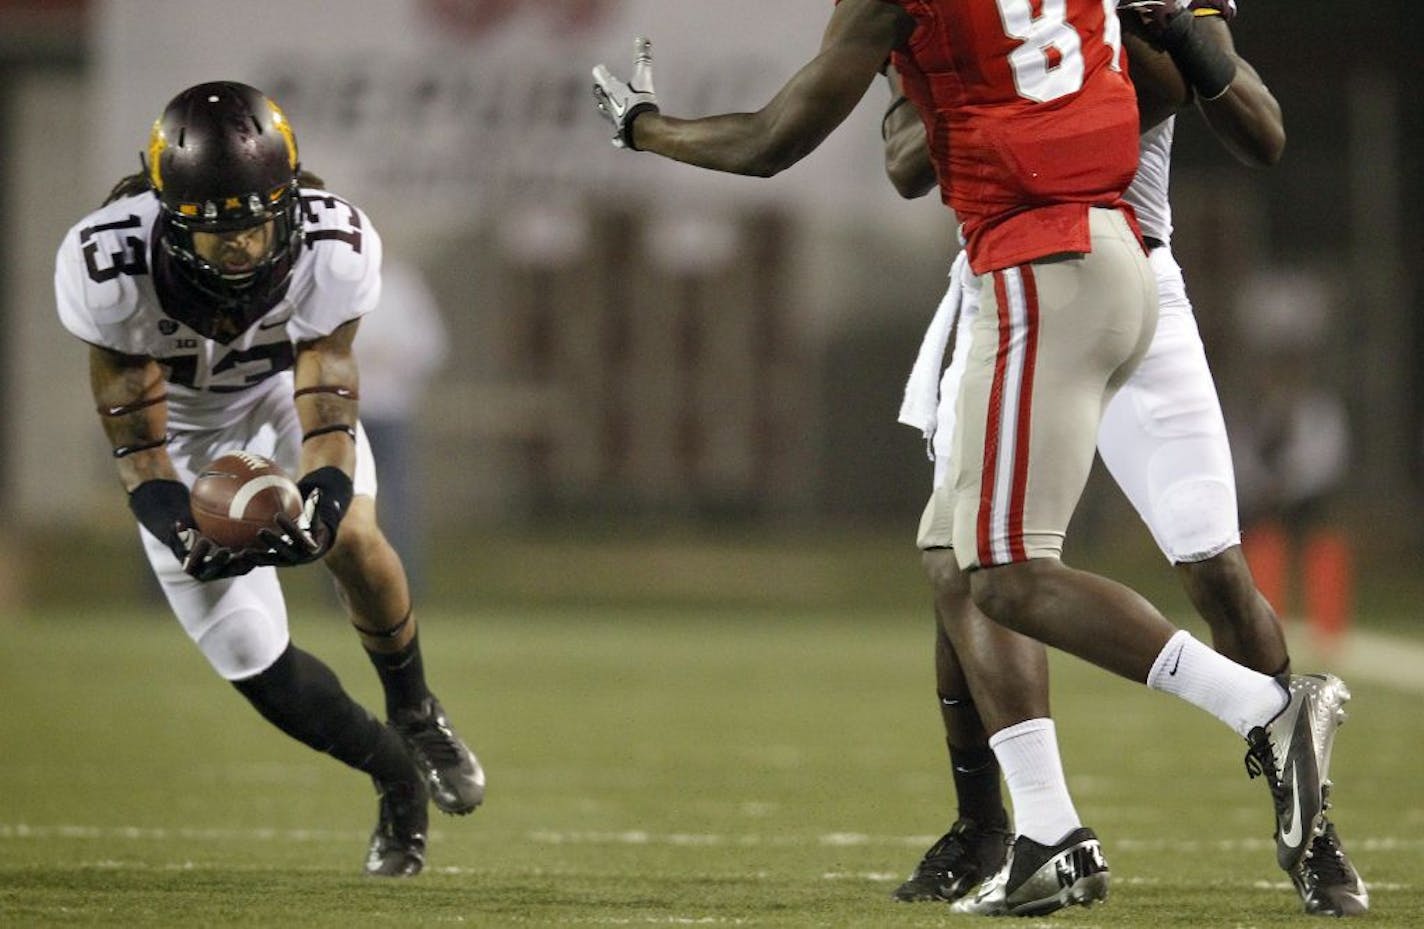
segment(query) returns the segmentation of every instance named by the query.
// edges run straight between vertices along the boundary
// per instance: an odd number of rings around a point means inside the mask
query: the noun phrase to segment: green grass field
[[[0,926],[635,926],[910,927],[973,923],[936,905],[894,905],[887,893],[953,817],[929,665],[928,618],[917,610],[720,608],[706,604],[687,608],[540,607],[426,611],[422,627],[430,679],[490,773],[489,802],[471,817],[435,819],[426,873],[401,883],[363,879],[359,868],[376,807],[363,778],[275,733],[215,676],[165,613],[67,611],[0,618]],[[1101,834],[1115,880],[1108,904],[1025,923],[1086,927],[1263,927],[1312,924],[1275,865],[1265,785],[1245,777],[1241,744],[1228,730],[1182,704],[1066,659],[1055,661],[1055,704],[1070,782],[1084,820]],[[1373,891],[1373,926],[1424,926],[1415,886],[1424,863],[1418,695],[1353,680],[1352,717],[1336,744],[1337,821]],[[376,678],[338,615],[325,609],[301,611],[292,621],[296,641],[329,660],[358,699],[377,707]]]

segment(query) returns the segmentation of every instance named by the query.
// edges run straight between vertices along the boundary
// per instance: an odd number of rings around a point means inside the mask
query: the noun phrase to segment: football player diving
[[[152,128],[141,172],[121,179],[102,206],[71,228],[58,250],[55,287],[62,325],[88,345],[92,394],[150,564],[179,623],[214,668],[272,724],[297,740],[371,776],[379,796],[379,817],[363,868],[370,876],[413,876],[424,867],[429,801],[448,814],[469,814],[485,797],[485,773],[427,686],[408,582],[399,557],[377,526],[375,464],[358,416],[359,378],[351,348],[362,316],[376,309],[380,294],[381,240],[364,213],[300,168],[294,131],[275,102],[244,83],[216,82],[193,86],[172,99]],[[189,487],[205,462],[238,449],[264,455],[298,478],[303,514],[264,534],[266,548],[233,552],[200,535],[190,510]],[[349,697],[328,665],[292,644],[277,570],[318,560],[331,572],[349,617],[384,687],[386,725]]]

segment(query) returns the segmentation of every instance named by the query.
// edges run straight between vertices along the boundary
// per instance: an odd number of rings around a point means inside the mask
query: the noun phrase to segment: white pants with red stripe
[[[980,281],[981,310],[971,319],[968,355],[956,398],[950,457],[952,478],[936,492],[922,524],[922,544],[943,529],[949,506],[953,515],[950,538],[962,569],[1061,555],[1065,532],[1090,472],[1105,407],[1146,354],[1157,324],[1157,285],[1142,249],[1122,212],[1096,208],[1089,213],[1093,247],[1089,254],[1059,256],[985,274]]]
[[[1240,533],[1231,456],[1218,397],[1179,268],[1168,248],[1157,248],[1149,259],[1156,280],[1160,307],[1158,325],[1147,353],[1107,406],[1098,433],[1098,452],[1171,563],[1201,561],[1239,543]],[[934,434],[935,489],[921,521],[920,548],[952,547],[954,495],[949,479],[955,399],[968,355],[969,325],[979,309],[978,288],[965,288],[957,312],[953,358],[940,383],[938,427]]]

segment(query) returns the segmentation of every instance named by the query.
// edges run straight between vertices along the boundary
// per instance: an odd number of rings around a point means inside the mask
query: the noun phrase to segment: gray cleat
[[[1343,849],[1333,823],[1322,816],[1322,829],[1314,838],[1298,866],[1290,872],[1291,879],[1301,897],[1306,914],[1340,917],[1362,915],[1368,911],[1369,896],[1367,887]]]
[[[1345,719],[1344,706],[1351,696],[1342,681],[1331,674],[1290,675],[1287,705],[1264,726],[1254,728],[1248,735],[1247,770],[1251,777],[1265,776],[1275,808],[1278,866],[1291,873],[1301,861],[1313,837],[1319,833],[1324,806],[1323,787],[1326,782],[1336,730]]]
[[[485,793],[485,774],[477,758],[454,731],[438,700],[430,695],[415,711],[399,711],[390,721],[390,725],[402,737],[424,778],[432,800],[438,809],[447,814],[463,815],[471,812],[482,803]]]
[[[1004,865],[971,893],[950,905],[952,911],[960,914],[1035,916],[1045,915],[1071,905],[1089,906],[1108,897],[1110,873],[1096,835],[1088,827],[1080,827],[1065,835],[1055,846],[1044,846],[1020,834],[1011,845]]]

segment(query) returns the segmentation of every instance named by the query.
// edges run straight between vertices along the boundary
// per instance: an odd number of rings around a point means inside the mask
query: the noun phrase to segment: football
[[[199,532],[221,546],[236,550],[264,547],[258,535],[262,529],[282,530],[275,519],[281,512],[294,519],[301,514],[302,502],[297,486],[277,464],[263,456],[241,451],[223,455],[210,463],[200,471],[191,489],[190,504]]]

